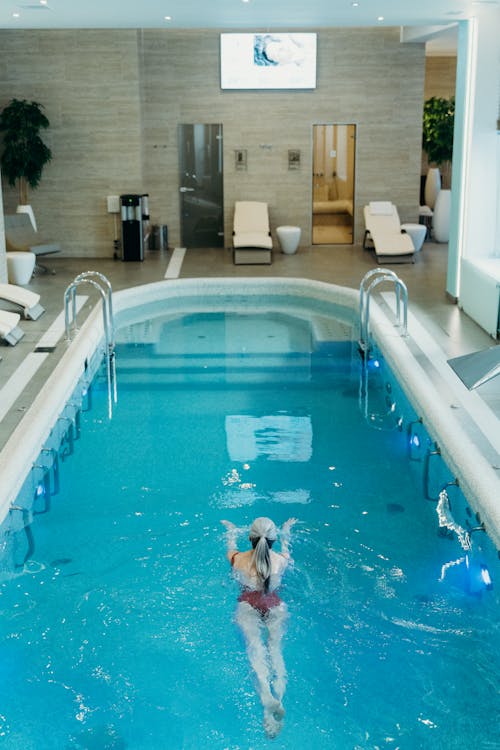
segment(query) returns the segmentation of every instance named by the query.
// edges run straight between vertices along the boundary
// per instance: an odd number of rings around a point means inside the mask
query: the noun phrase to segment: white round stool
[[[6,252],[8,281],[13,284],[20,285],[24,285],[28,284],[32,276],[34,269],[37,256],[33,253],[25,251],[17,252]]]
[[[298,247],[300,241],[301,233],[300,227],[292,226],[279,226],[276,230],[282,250],[283,254],[294,254]]]
[[[416,252],[420,251],[424,242],[427,232],[427,226],[420,224],[409,223],[405,223],[401,225],[401,229],[405,231],[411,238]]]

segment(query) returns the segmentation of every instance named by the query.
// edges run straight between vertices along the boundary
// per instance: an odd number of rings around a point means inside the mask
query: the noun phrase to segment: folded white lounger
[[[13,346],[24,336],[24,332],[18,326],[20,318],[19,314],[0,310],[0,338],[4,340],[9,344]]]
[[[271,236],[267,203],[254,201],[240,201],[235,203],[235,208],[233,230],[233,260],[235,264],[248,264],[271,263],[272,240]]]
[[[0,283],[0,298],[19,306],[23,309],[23,316],[27,319],[37,320],[45,311],[43,307],[39,304],[40,299],[40,295],[36,293],[13,284],[8,284]]]
[[[366,228],[363,243],[363,249],[374,249],[377,261],[391,262],[414,262],[415,249],[411,237],[402,229],[398,213],[395,205],[387,201],[376,201],[364,207],[364,215]],[[367,241],[371,241],[372,245],[368,245]]]

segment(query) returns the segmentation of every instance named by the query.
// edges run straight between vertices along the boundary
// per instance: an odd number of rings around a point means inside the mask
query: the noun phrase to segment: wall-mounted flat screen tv
[[[265,33],[222,33],[220,39],[220,51],[221,89],[316,89],[316,67],[317,33]]]

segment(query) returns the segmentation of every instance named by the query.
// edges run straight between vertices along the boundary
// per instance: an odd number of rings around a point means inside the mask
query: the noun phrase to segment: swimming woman
[[[245,530],[223,519],[222,524],[226,527],[227,557],[242,588],[238,601],[236,620],[245,638],[248,657],[257,678],[259,696],[264,709],[264,727],[269,737],[275,737],[281,730],[284,713],[283,702],[286,685],[286,671],[281,648],[284,626],[288,613],[286,605],[276,593],[285,569],[292,563],[289,548],[291,527],[298,521],[294,518],[287,519],[280,531],[281,549],[279,553],[271,549],[278,536],[278,530],[271,519],[262,516],[253,521],[249,534],[252,549],[245,551],[237,551],[237,535]],[[268,638],[262,639],[262,630]]]

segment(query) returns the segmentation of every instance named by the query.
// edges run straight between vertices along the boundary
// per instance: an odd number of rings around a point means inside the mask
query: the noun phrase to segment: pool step
[[[148,358],[144,347],[118,347],[116,356],[119,385],[132,384],[137,387],[141,385],[195,382],[304,382],[321,373],[348,373],[352,370],[351,357],[351,348],[344,345],[340,347],[323,346],[320,352],[269,353],[201,355],[165,355]]]

